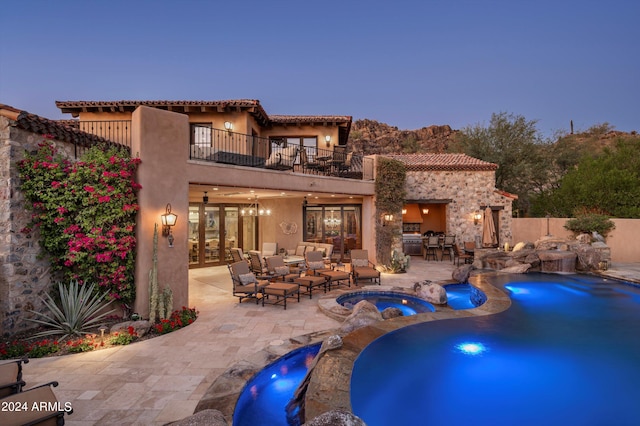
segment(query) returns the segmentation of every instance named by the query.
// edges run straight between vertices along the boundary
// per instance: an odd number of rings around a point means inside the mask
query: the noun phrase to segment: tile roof
[[[239,110],[248,110],[261,125],[266,126],[277,124],[304,124],[325,123],[346,124],[349,129],[352,121],[352,116],[306,115],[268,115],[261,105],[259,100],[245,99],[237,100],[198,101],[180,100],[175,101],[165,100],[131,100],[109,101],[56,101],[56,106],[64,113],[71,113],[75,118],[82,112],[133,112],[138,106],[145,106],[183,113],[195,112]]]
[[[334,123],[349,122],[353,121],[351,116],[341,116],[319,115],[270,115],[269,117],[271,122],[275,124],[284,124],[307,123],[320,123],[329,122]]]
[[[269,120],[268,116],[258,100],[244,99],[237,100],[198,101],[180,100],[131,100],[109,101],[56,101],[56,106],[64,113],[71,113],[75,118],[82,112],[133,112],[138,106],[145,106],[182,113],[195,112],[204,112],[213,110],[218,111],[240,110],[244,109],[248,111],[255,117],[257,121],[263,125],[267,124]]]
[[[14,126],[24,130],[43,135],[46,134],[51,135],[54,139],[71,143],[82,146],[89,147],[98,143],[120,146],[102,137],[81,131],[62,122],[47,119],[7,105],[0,104],[0,115],[16,122]]]
[[[385,157],[397,160],[405,164],[407,171],[441,171],[445,170],[488,171],[492,171],[498,168],[497,164],[484,161],[464,154],[453,153],[451,154],[413,154],[385,155]]]

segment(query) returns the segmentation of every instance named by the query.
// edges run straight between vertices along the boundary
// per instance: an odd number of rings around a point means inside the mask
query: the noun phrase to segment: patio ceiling
[[[310,203],[330,203],[334,201],[344,202],[345,200],[352,200],[352,202],[361,202],[363,197],[349,194],[339,193],[320,193],[297,191],[284,191],[268,189],[241,187],[218,186],[203,184],[189,184],[189,198],[191,201],[200,200],[206,190],[210,203],[220,203],[224,202],[233,203],[245,203],[257,197],[262,200],[267,199],[280,199],[284,198],[295,199],[301,199],[306,196]]]

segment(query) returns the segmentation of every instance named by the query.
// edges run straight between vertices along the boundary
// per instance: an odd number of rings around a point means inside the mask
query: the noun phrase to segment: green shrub
[[[569,219],[564,226],[568,230],[576,234],[586,233],[590,234],[595,231],[605,237],[609,232],[615,228],[614,222],[610,220],[608,216],[596,213],[583,213],[572,219]]]

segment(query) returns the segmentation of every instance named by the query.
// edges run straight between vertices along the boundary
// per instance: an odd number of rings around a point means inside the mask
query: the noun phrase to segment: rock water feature
[[[570,273],[574,273],[576,264],[577,254],[571,251],[551,250],[546,250],[542,251],[538,251],[537,254],[540,261],[540,266],[541,272]]]
[[[474,267],[478,269],[492,269],[507,273],[546,272],[553,273],[574,273],[578,271],[590,271],[602,269],[609,264],[611,257],[610,249],[602,241],[590,242],[590,235],[580,236],[574,240],[568,240],[550,237],[545,237],[535,243],[525,242],[517,243],[512,251],[505,251],[494,249],[476,249],[475,254]]]

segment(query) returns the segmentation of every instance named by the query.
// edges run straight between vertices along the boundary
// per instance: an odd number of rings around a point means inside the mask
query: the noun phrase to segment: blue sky
[[[66,118],[55,106],[55,100],[196,100],[259,99],[268,114],[352,115],[354,119],[369,118],[410,130],[434,124],[448,124],[457,129],[470,125],[488,123],[492,113],[507,112],[538,121],[537,128],[545,135],[568,129],[572,119],[577,131],[606,121],[622,132],[640,129],[640,2],[627,0],[443,1],[331,1],[234,1],[174,0],[46,1],[24,0],[3,3],[0,13],[0,102],[53,119]]]

